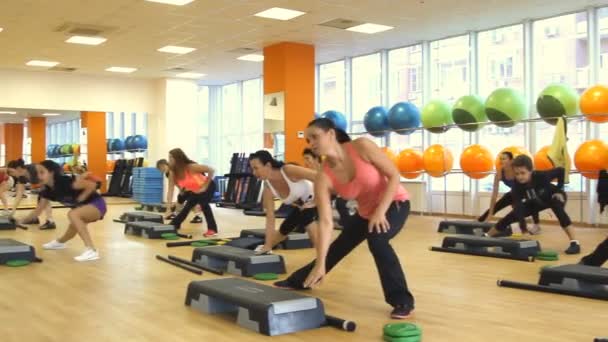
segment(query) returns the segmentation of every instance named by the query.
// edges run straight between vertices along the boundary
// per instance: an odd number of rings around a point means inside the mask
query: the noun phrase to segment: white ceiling
[[[608,0],[335,0],[197,0],[185,6],[174,6],[137,0],[0,0],[0,27],[5,28],[0,34],[0,68],[29,69],[25,64],[29,59],[58,60],[63,67],[76,67],[79,74],[107,75],[106,68],[110,66],[137,67],[138,71],[129,75],[116,75],[122,77],[155,78],[175,75],[165,69],[179,67],[209,75],[200,82],[207,84],[220,84],[257,77],[262,73],[262,64],[235,60],[240,54],[227,51],[245,47],[260,51],[264,46],[283,41],[301,42],[316,45],[316,62],[326,62],[376,51],[380,49],[409,45],[424,40],[431,40],[475,30],[486,29],[517,22],[531,18],[540,18],[584,9],[588,6],[607,5]],[[115,29],[106,34],[107,42],[97,47],[63,43],[67,38],[66,34],[53,31],[64,23],[73,23],[108,26]],[[374,35],[367,35],[317,25],[338,18],[342,18],[395,26],[394,30]],[[253,14],[275,6],[303,11],[308,13],[291,21],[279,21],[254,17]],[[164,54],[155,50],[166,45],[181,45],[198,48],[195,52],[181,56]]]
[[[0,107],[0,112],[16,112],[16,114],[0,114],[0,123],[23,123],[25,119],[32,117],[43,117],[43,113],[52,113],[61,114],[58,116],[51,116],[47,117],[47,122],[59,122],[71,120],[76,119],[80,117],[80,112],[74,111],[64,111],[37,109],[11,108],[6,108]]]

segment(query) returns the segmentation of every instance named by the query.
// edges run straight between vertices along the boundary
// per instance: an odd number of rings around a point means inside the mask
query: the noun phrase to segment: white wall
[[[14,71],[0,69],[0,107],[42,109],[57,110],[139,112],[155,113],[157,93],[154,80],[145,80],[126,77],[110,77],[90,76],[57,72]]]

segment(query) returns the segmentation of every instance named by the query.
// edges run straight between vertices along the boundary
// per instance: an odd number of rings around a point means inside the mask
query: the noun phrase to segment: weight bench
[[[124,234],[127,234],[139,236],[150,239],[162,239],[162,234],[169,233],[177,234],[177,231],[174,226],[156,222],[144,221],[132,221],[125,224]]]
[[[32,262],[41,262],[42,260],[37,257],[35,253],[35,248],[31,246],[12,239],[0,239],[0,263],[1,265],[5,264],[9,261],[16,260],[26,260]]]
[[[325,313],[323,304],[319,299],[302,295],[293,291],[288,291],[237,278],[225,278],[212,280],[194,281],[188,285],[185,304],[207,314],[230,313],[237,313],[237,324],[243,327],[266,335],[273,336],[311,329],[320,328],[325,322]]]
[[[537,284],[532,284],[516,282],[507,280],[498,280],[497,285],[501,287],[505,287],[545,292],[596,299],[608,300],[608,269],[600,267],[575,264],[552,267],[546,267],[541,269],[540,278]]]
[[[525,261],[534,261],[536,254],[541,251],[540,243],[535,240],[515,240],[503,238],[480,237],[468,235],[445,236],[441,247],[431,247],[432,251],[446,252],[453,253],[501,258]]]
[[[291,233],[287,235],[286,239],[277,245],[277,247],[288,250],[291,249],[299,249],[310,248],[312,247],[312,243],[307,233]],[[265,229],[247,229],[240,232],[240,237],[255,237],[265,239],[265,235],[266,233]]]
[[[438,228],[438,232],[442,233],[455,234],[460,234],[481,236],[486,233],[491,229],[493,225],[492,223],[473,221],[451,221],[445,220],[440,222]]]
[[[252,250],[244,249],[226,245],[218,245],[194,249],[192,257],[192,262],[208,267],[221,270],[236,275],[250,277],[259,273],[273,273],[282,274],[286,273],[285,263],[282,256],[273,254],[263,255],[256,255]]]
[[[139,212],[128,212],[122,214],[119,219],[113,221],[116,222],[123,223],[141,221],[147,221],[151,222],[164,223],[163,216],[158,214],[153,213]]]

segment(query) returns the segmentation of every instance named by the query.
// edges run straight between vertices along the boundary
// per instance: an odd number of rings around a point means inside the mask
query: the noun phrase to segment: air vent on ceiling
[[[258,49],[254,48],[246,47],[241,47],[243,48],[238,48],[227,51],[230,53],[241,54],[250,54],[256,52],[258,52]]]
[[[73,72],[77,70],[77,68],[71,67],[66,67],[56,66],[49,69],[49,70],[53,71],[66,72]]]
[[[67,22],[67,23],[62,24],[54,29],[55,32],[59,32],[63,33],[67,35],[92,36],[99,36],[106,35],[111,32],[117,29],[116,27],[105,26],[97,25],[74,23]]]
[[[340,29],[346,29],[359,25],[363,24],[363,22],[347,19],[342,18],[338,18],[338,19],[331,20],[323,23],[318,24],[322,26],[330,27]]]

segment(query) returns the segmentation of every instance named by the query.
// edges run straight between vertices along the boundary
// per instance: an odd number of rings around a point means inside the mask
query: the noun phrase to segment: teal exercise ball
[[[480,97],[475,95],[468,95],[462,97],[457,100],[453,107],[452,112],[453,121],[460,128],[465,131],[472,132],[476,131],[483,126],[481,125],[488,120],[485,112],[484,100]]]
[[[395,133],[403,135],[408,135],[414,132],[421,125],[421,114],[419,108],[414,104],[410,102],[399,102],[392,106],[388,113],[388,123],[391,129],[393,129]]]
[[[421,118],[422,124],[425,129],[432,133],[441,133],[445,132],[450,128],[449,125],[453,124],[452,114],[450,106],[447,102],[440,100],[432,100],[425,105],[422,111]]]
[[[319,117],[329,119],[334,122],[335,126],[340,129],[346,132],[347,128],[347,121],[345,117],[342,113],[332,110],[330,110],[325,112]]]
[[[571,116],[578,114],[579,95],[572,87],[562,84],[551,84],[544,89],[540,94],[537,100],[536,105],[537,111],[540,117],[546,122],[552,125],[556,125],[558,117]]]
[[[369,134],[375,137],[382,137],[387,135],[389,127],[388,120],[388,113],[385,107],[379,106],[374,107],[370,108],[364,117],[364,126]]]
[[[494,122],[497,126],[506,128],[515,126],[517,122],[526,118],[527,111],[524,97],[521,93],[511,88],[499,88],[490,94],[485,103],[485,111],[487,116],[490,121]]]

